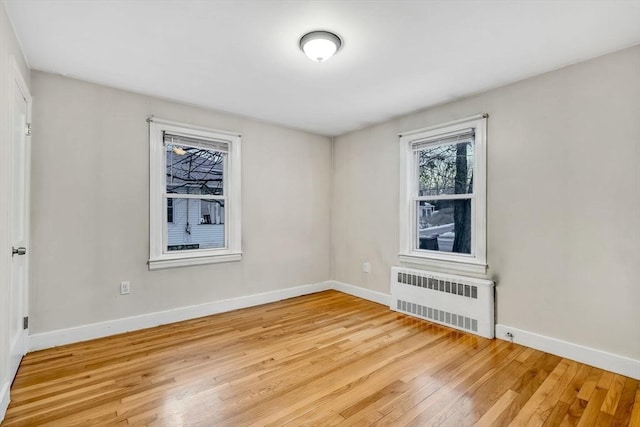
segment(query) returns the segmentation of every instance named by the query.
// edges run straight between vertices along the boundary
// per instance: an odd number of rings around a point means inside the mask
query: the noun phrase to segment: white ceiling
[[[326,135],[337,135],[403,114],[472,94],[635,44],[640,43],[640,0],[564,1],[380,1],[173,0],[155,1],[131,0],[5,0],[7,10],[31,68],[242,115]],[[326,63],[310,62],[298,48],[298,40],[305,32],[324,28],[338,33],[344,40],[343,49]]]

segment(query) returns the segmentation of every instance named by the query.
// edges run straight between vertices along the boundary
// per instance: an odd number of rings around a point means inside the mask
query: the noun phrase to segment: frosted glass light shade
[[[342,44],[341,39],[336,35],[332,33],[324,31],[316,31],[305,34],[300,40],[300,48],[310,59],[317,62],[321,62],[325,61],[335,54],[340,48]]]

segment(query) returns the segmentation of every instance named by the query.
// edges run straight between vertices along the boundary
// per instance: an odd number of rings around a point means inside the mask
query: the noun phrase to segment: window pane
[[[223,195],[223,178],[224,164],[226,160],[226,154],[218,151],[172,144],[165,144],[166,158],[166,193]]]
[[[467,254],[471,254],[471,199],[458,199],[456,200],[420,201],[416,202],[416,223],[417,237],[416,241],[417,249]]]
[[[418,196],[442,195],[447,194],[472,194],[474,154],[472,141],[442,145],[418,150],[416,154],[418,165]]]
[[[167,241],[165,245],[166,252],[176,251],[221,248],[225,248],[225,227],[224,223],[225,211],[223,200],[211,200],[170,198],[166,201],[172,200],[173,222],[167,221]],[[203,222],[205,209],[207,217],[208,222]]]

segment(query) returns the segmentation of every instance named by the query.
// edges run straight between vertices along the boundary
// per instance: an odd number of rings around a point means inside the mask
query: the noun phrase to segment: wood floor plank
[[[606,395],[602,406],[601,411],[613,416],[616,412],[618,403],[620,399],[626,378],[620,375],[615,375]]]
[[[523,369],[522,364],[517,361],[519,354],[523,351],[522,347],[510,345],[505,350],[509,352],[480,377],[471,375],[469,379],[459,384],[453,391],[455,393],[453,399],[448,399],[444,405],[428,405],[429,409],[424,411],[411,422],[415,425],[451,426],[472,425],[487,411],[494,405],[503,394],[509,390],[510,381],[507,379],[517,376],[516,372]],[[477,380],[473,381],[474,376]]]
[[[636,400],[636,391],[640,385],[638,381],[635,381],[629,378],[626,378],[622,392],[612,422],[612,426],[620,427],[630,425],[630,419],[634,406],[634,402],[636,408],[640,407],[640,398]]]
[[[332,290],[260,306],[26,354],[11,389],[11,402],[1,426],[241,426],[443,426],[460,426],[553,425],[602,425],[623,426],[640,424],[640,400],[639,381],[500,340],[488,340],[391,311],[386,307]]]
[[[595,390],[604,372],[599,369],[593,368],[587,378],[579,392],[577,397],[580,400],[588,402],[591,396]]]
[[[595,426],[598,418],[600,414],[600,408],[603,402],[606,395],[607,390],[596,388],[592,394],[583,414],[576,426],[580,427]]]
[[[569,365],[565,373],[536,409],[535,418],[539,420],[538,425],[556,425],[560,423],[564,415],[568,409],[569,405],[561,401],[560,398],[564,393],[564,391],[570,387],[575,377],[578,373],[580,369],[580,363],[564,359],[563,361],[567,361]]]
[[[640,426],[640,386],[636,386],[635,401],[629,422],[629,426],[636,427]]]
[[[367,377],[367,380],[349,384],[341,390],[336,390],[333,395],[336,399],[326,400],[320,404],[312,402],[308,405],[306,413],[298,417],[300,422],[304,421],[313,424],[320,417],[339,411],[342,416],[347,418],[343,412],[347,407],[359,401],[372,389],[384,388],[386,384],[394,382],[397,378],[410,377],[415,377],[419,372],[427,370],[434,372],[453,362],[452,356],[460,351],[458,340],[449,340],[450,347],[444,347],[442,351],[443,357],[433,358],[425,363],[426,356],[433,348],[426,347],[412,354],[405,356],[401,367],[393,367],[393,365],[385,365]]]
[[[521,386],[522,376],[538,360],[541,353],[529,353],[530,357],[526,359],[518,358],[512,362],[498,374],[493,376],[476,391],[465,396],[465,403],[459,406],[466,409],[466,416],[462,419],[461,423],[467,425],[471,425],[481,418],[490,408],[500,395],[508,390],[513,390],[518,394],[511,402],[508,408],[512,408],[515,402],[521,398],[522,391]],[[554,368],[557,364],[557,359],[550,359],[554,364]],[[460,425],[460,423],[454,424],[449,423],[448,425]],[[498,419],[502,419],[503,411]],[[524,395],[528,395],[525,389]],[[524,359],[524,363],[519,361]],[[478,398],[482,395],[482,399]],[[497,419],[494,424],[498,422]]]
[[[512,426],[542,425],[545,421],[540,416],[538,412],[540,405],[544,402],[551,392],[555,389],[557,384],[568,369],[569,366],[563,359],[545,380],[518,413],[518,416],[509,424]]]
[[[526,371],[509,387],[518,393],[518,395],[494,423],[495,426],[506,426],[510,424],[513,419],[517,417],[520,411],[527,403],[531,397],[545,380],[551,371],[556,368],[561,359],[555,356],[539,352],[536,352],[527,360]]]
[[[573,397],[564,419],[561,424],[564,426],[573,426],[577,425],[583,415],[591,397],[596,388],[597,383],[602,374],[602,370],[592,367],[587,367],[588,371],[577,392]],[[587,400],[583,399],[587,395]],[[573,385],[576,385],[575,381]],[[576,389],[572,389],[574,392]],[[564,394],[566,395],[566,390]]]
[[[544,422],[543,427],[548,427],[557,426],[561,424],[565,417],[570,405],[567,403],[562,401],[558,401],[549,415]]]
[[[462,369],[454,368],[455,375],[430,375],[422,387],[416,387],[379,410],[386,415],[375,425],[387,426],[420,422],[420,419],[428,419],[446,403],[478,384],[484,383],[497,369],[496,364],[507,362],[505,355],[513,356],[513,350],[504,345],[495,348],[494,353],[481,362],[473,361]]]
[[[374,416],[365,418],[379,420],[380,416],[375,416],[384,411],[387,415],[390,411],[384,408],[393,408],[394,402],[407,402],[408,392],[415,389],[418,384],[424,385],[425,380],[430,384],[438,382],[446,382],[450,384],[459,383],[461,378],[468,378],[468,373],[492,356],[496,354],[496,350],[501,348],[506,349],[506,346],[494,341],[489,343],[483,348],[478,348],[478,351],[470,357],[463,353],[457,358],[452,359],[445,357],[440,365],[432,371],[423,371],[416,375],[406,377],[402,381],[401,390],[393,393],[389,393],[381,396],[378,392],[376,401],[365,409],[370,412],[374,412]],[[444,369],[444,366],[449,363],[456,369]]]
[[[586,365],[581,365],[578,370],[575,376],[570,385],[566,387],[559,399],[561,401],[568,404],[569,406],[576,400],[578,395],[584,384],[592,368]]]
[[[505,392],[491,408],[473,425],[479,427],[491,427],[500,415],[511,403],[518,395],[518,393],[510,389]]]

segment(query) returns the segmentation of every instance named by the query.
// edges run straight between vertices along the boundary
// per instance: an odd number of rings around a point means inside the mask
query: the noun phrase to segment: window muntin
[[[480,115],[406,133],[400,135],[401,171],[400,224],[400,262],[452,270],[458,272],[485,273],[486,266],[486,115]]]
[[[240,260],[240,135],[189,126],[157,119],[150,120],[151,163],[150,269],[215,262]]]

